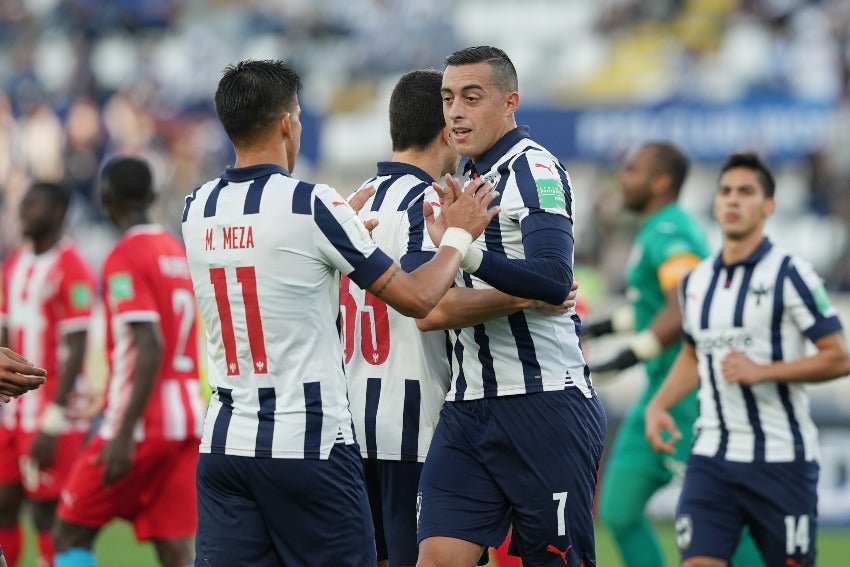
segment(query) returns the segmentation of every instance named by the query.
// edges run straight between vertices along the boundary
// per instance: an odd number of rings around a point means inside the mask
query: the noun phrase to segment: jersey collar
[[[377,176],[391,176],[412,175],[424,181],[433,182],[434,180],[430,175],[420,168],[410,164],[399,162],[383,161],[377,163]]]
[[[714,266],[715,269],[719,269],[724,266],[728,268],[734,267],[740,265],[755,265],[770,251],[773,245],[767,237],[764,237],[758,247],[746,258],[733,264],[727,265],[722,261],[722,252],[718,254],[715,259]]]
[[[507,133],[479,158],[474,165],[471,160],[467,160],[463,167],[464,174],[469,175],[472,171],[481,174],[488,172],[509,150],[521,140],[530,137],[528,126],[518,126]]]
[[[234,183],[244,182],[274,174],[280,174],[291,178],[291,174],[284,168],[278,165],[272,164],[260,164],[251,166],[236,168],[231,166],[227,166],[221,176],[221,178],[229,182]]]

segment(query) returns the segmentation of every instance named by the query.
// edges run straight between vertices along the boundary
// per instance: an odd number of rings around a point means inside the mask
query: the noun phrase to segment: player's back
[[[414,319],[402,315],[371,294],[343,278],[340,293],[340,318],[351,408],[358,440],[363,457],[397,460],[424,461],[450,381],[447,335],[445,331],[420,332]],[[381,249],[410,272],[437,252],[425,229],[422,207],[423,199],[438,202],[429,174],[414,166],[395,162],[379,162],[377,176],[367,181],[363,186],[374,185],[376,192],[359,212],[362,219],[378,219],[379,224],[372,232],[372,237]]]
[[[200,393],[197,335],[197,311],[184,249],[181,243],[163,228],[155,225],[139,225],[128,230],[111,251],[104,262],[105,304],[107,319],[107,341],[110,354],[110,379],[107,404],[117,408],[125,406],[129,397],[136,357],[136,347],[129,324],[136,322],[156,323],[161,340],[162,354],[153,392],[143,415],[141,428],[145,437],[180,439],[199,436],[202,416],[202,401]],[[104,424],[107,435],[117,423],[107,417]]]
[[[205,184],[188,197],[184,212],[183,229],[195,291],[206,326],[210,384],[213,389],[201,450],[238,455],[292,458],[326,458],[336,440],[353,442],[340,340],[336,324],[339,308],[339,267],[348,266],[358,252],[352,241],[366,242],[369,237],[345,201],[331,187],[316,186],[293,179],[284,169],[272,165],[226,170],[221,178]]]

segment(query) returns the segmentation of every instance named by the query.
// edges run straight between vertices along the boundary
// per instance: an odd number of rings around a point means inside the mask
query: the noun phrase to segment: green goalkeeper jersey
[[[667,290],[677,286],[687,273],[701,260],[709,255],[709,244],[697,220],[686,212],[675,202],[658,210],[642,222],[633,247],[626,270],[627,296],[634,309],[636,331],[639,332],[649,327],[655,317],[664,308]],[[657,357],[644,362],[649,385],[641,400],[648,402],[664,380],[678,353],[681,344],[679,340]],[[690,396],[695,399],[695,393]]]

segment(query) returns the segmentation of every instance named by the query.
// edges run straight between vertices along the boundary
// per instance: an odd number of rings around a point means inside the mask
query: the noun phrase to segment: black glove
[[[604,373],[623,370],[636,364],[641,361],[631,348],[626,348],[626,349],[617,354],[615,357],[601,364],[591,367],[591,373]]]
[[[592,338],[612,333],[614,332],[612,320],[610,318],[586,324],[582,324],[582,328],[581,332],[582,338]]]

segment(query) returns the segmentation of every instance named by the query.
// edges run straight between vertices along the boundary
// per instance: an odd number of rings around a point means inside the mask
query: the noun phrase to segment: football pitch
[[[135,540],[129,525],[123,522],[114,522],[101,533],[96,543],[97,566],[102,567],[158,567],[155,552],[150,544],[138,544]],[[817,540],[818,552],[817,565],[821,567],[842,567],[847,565],[850,557],[850,527],[828,527],[820,528]],[[598,567],[622,567],[609,534],[604,528],[597,526],[597,549]],[[678,558],[675,542],[675,536],[672,524],[659,524],[658,528],[669,567],[677,565]],[[30,534],[28,541],[27,552],[20,567],[37,567],[33,551],[33,541]]]

